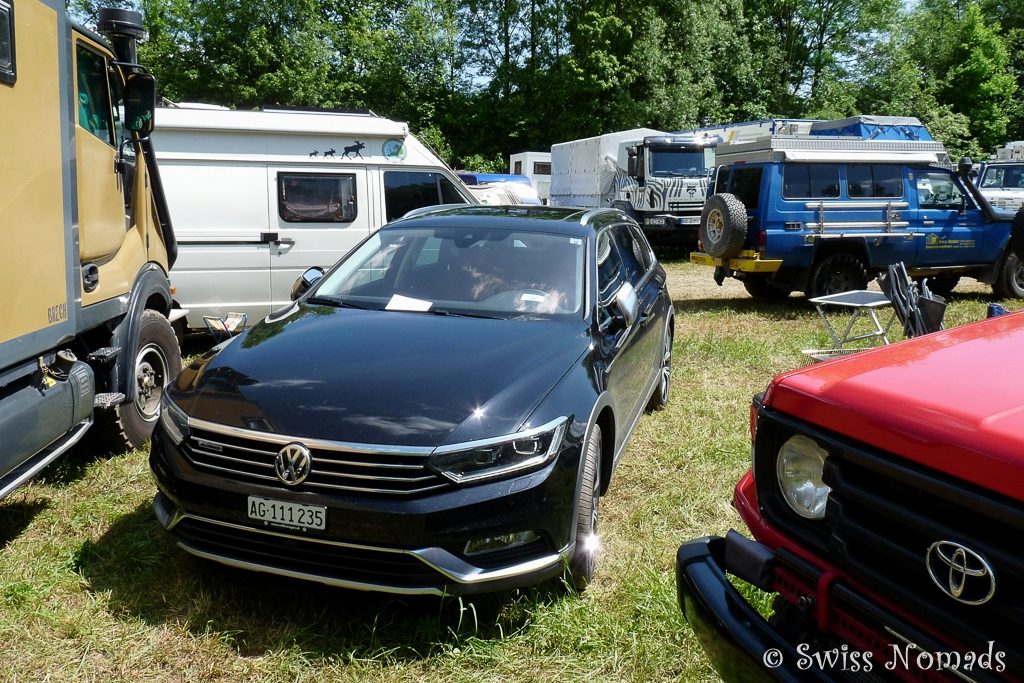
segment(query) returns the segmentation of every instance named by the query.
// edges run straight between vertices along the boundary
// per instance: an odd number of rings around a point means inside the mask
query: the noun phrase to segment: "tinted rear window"
[[[840,196],[839,166],[832,164],[785,164],[783,171],[783,197],[788,198],[835,198]]]
[[[734,168],[732,174],[731,193],[737,196],[748,210],[757,209],[763,168],[757,167]]]
[[[871,197],[903,197],[903,183],[901,167],[893,165],[883,165],[851,164],[846,167],[847,175],[847,195],[852,198]]]

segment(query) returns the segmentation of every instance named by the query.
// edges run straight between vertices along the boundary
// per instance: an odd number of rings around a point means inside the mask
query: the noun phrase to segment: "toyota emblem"
[[[937,587],[948,596],[962,603],[972,605],[980,605],[989,601],[996,592],[996,578],[992,567],[984,557],[963,545],[952,541],[937,541],[930,546],[926,555],[926,563],[929,575]]]
[[[302,483],[310,473],[312,462],[311,454],[308,448],[300,443],[290,443],[283,447],[277,454],[275,460],[275,472],[279,480],[286,485],[292,486]]]

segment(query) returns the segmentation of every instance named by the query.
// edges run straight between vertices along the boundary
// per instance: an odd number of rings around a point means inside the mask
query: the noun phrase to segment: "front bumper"
[[[728,682],[769,681],[858,681],[973,682],[1020,681],[1019,673],[1005,668],[1005,653],[990,652],[984,665],[961,666],[953,672],[934,665],[940,652],[947,656],[961,650],[927,632],[843,581],[835,571],[824,570],[784,550],[772,550],[731,530],[727,538],[707,537],[685,543],[678,549],[676,565],[678,599],[681,610],[722,679]],[[777,591],[790,608],[778,622],[769,623],[753,608],[727,578],[729,572],[763,589]],[[802,634],[797,638],[783,636],[783,632]],[[927,653],[924,660],[916,658],[919,653]],[[797,609],[796,601],[806,605]]]
[[[569,447],[547,468],[509,480],[446,490],[411,499],[385,499],[290,490],[281,486],[241,481],[199,469],[158,429],[154,433],[150,462],[159,490],[153,503],[156,516],[182,549],[194,555],[228,565],[347,588],[406,594],[459,595],[503,590],[535,584],[561,574],[574,547],[575,505],[579,447]],[[245,501],[249,495],[287,502],[326,506],[327,527],[324,531],[275,528],[247,518]],[[524,546],[473,556],[462,554],[468,540],[534,530],[540,538]]]
[[[679,605],[702,647],[725,682],[746,682],[777,681],[793,682],[830,680],[819,670],[799,670],[800,655],[794,647],[773,629],[726,578],[726,539],[721,537],[705,537],[682,544],[677,553],[676,570]]]

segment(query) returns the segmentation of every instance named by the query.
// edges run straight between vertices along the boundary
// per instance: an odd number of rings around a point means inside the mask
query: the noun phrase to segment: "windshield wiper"
[[[306,304],[317,305],[328,305],[338,307],[349,308],[363,310],[376,310],[363,305],[354,303],[338,297],[322,295],[312,297],[306,300]]]
[[[435,315],[458,317],[466,317],[483,319],[500,320],[506,319],[505,317],[501,316],[472,313],[460,312],[443,309],[433,309],[426,311]]]

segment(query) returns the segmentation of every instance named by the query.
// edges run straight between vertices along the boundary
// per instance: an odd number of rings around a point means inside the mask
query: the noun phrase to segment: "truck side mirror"
[[[627,151],[627,176],[636,178],[637,168],[637,157],[635,148],[629,148]]]
[[[125,125],[128,130],[138,134],[143,139],[147,138],[153,130],[156,104],[156,85],[154,76],[148,73],[136,72],[128,75],[125,82],[124,93]]]
[[[324,269],[317,266],[313,266],[304,271],[294,283],[291,290],[291,300],[296,300],[300,297],[322,278],[324,274]]]

